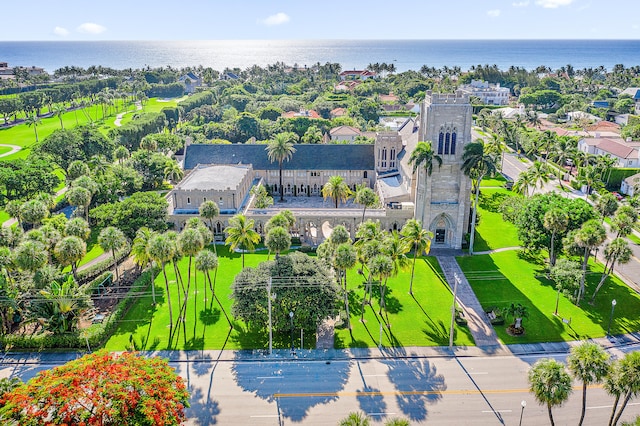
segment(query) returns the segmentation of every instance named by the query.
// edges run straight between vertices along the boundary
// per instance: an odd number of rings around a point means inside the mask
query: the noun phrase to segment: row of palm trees
[[[578,425],[580,426],[584,423],[586,411],[587,391],[589,387],[603,383],[605,391],[614,398],[611,414],[608,425],[617,425],[630,400],[640,394],[640,352],[629,352],[621,359],[612,361],[608,353],[599,345],[593,342],[585,342],[572,348],[567,360],[567,365],[553,359],[542,359],[536,362],[529,371],[528,376],[531,391],[538,402],[547,407],[548,414],[551,426],[555,424],[552,410],[553,406],[560,406],[567,401],[572,391],[572,377],[582,383],[582,400],[581,413]]]

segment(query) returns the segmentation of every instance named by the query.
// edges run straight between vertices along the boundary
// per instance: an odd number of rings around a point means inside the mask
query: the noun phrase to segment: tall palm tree
[[[631,398],[640,394],[640,352],[629,352],[612,366],[612,370],[605,382],[605,388],[607,392],[614,395],[615,397],[609,426],[616,425],[628,403]],[[622,404],[618,410],[619,398],[623,398]]]
[[[582,266],[583,274],[580,283],[580,287],[578,292],[577,301],[578,306],[584,294],[585,282],[587,265],[591,250],[592,250],[604,242],[606,238],[606,232],[600,221],[593,219],[584,223],[580,229],[574,234],[574,242],[579,247],[584,248],[584,257]]]
[[[92,197],[91,193],[88,189],[79,186],[75,186],[68,189],[68,191],[64,194],[67,200],[71,206],[82,207],[85,218],[88,222],[88,208],[91,202]]]
[[[29,127],[33,126],[35,134],[35,139],[36,143],[39,141],[37,129],[38,125],[41,123],[41,119],[38,117],[36,113],[35,113],[28,115],[25,120],[26,125]]]
[[[357,253],[355,247],[349,243],[344,243],[337,246],[335,257],[335,265],[339,272],[339,277],[344,276],[344,286],[343,288],[347,327],[351,330],[348,295],[347,278],[347,270],[353,268],[357,261]]]
[[[201,271],[205,276],[212,294],[213,299],[215,299],[221,309],[231,328],[234,328],[229,317],[215,292],[215,280],[212,285],[210,274],[210,271],[218,268],[218,258],[216,254],[206,249],[200,251],[196,256],[195,265],[197,270]],[[205,287],[205,293],[204,298],[206,302],[206,284]]]
[[[155,235],[155,232],[146,227],[142,227],[137,230],[132,246],[131,253],[134,262],[142,269],[146,267],[152,259],[148,252],[150,239]],[[156,304],[155,283],[151,282],[152,298],[152,302],[154,306]]]
[[[173,258],[176,247],[171,238],[166,234],[153,234],[149,240],[147,250],[150,258],[160,265],[165,281],[165,288],[169,312],[170,322],[170,336],[172,332],[173,322],[173,317],[168,276],[167,278],[165,264]]]
[[[535,399],[541,404],[546,405],[551,426],[555,425],[552,413],[552,407],[562,405],[568,398],[572,390],[571,379],[570,375],[566,372],[564,364],[552,359],[539,359],[528,372],[528,379],[530,386],[530,390],[534,395]]]
[[[322,194],[325,200],[327,198],[332,198],[335,203],[335,208],[339,208],[338,207],[339,202],[345,202],[351,197],[352,192],[342,176],[331,176],[322,188]]]
[[[441,157],[434,152],[431,141],[419,141],[409,157],[409,162],[412,166],[413,175],[421,166],[425,172],[425,184],[427,178],[431,176],[434,168],[434,163],[437,163],[440,168],[443,161]],[[423,213],[424,215],[424,209],[422,209]],[[418,180],[420,175],[418,174]]]
[[[273,162],[277,161],[279,168],[279,181],[280,201],[284,201],[283,193],[284,195],[282,177],[282,165],[284,161],[289,161],[297,150],[294,146],[297,139],[295,135],[291,132],[284,132],[275,135],[275,137],[268,144],[266,148],[267,154],[270,161]]]
[[[220,210],[218,204],[211,200],[207,200],[200,205],[199,209],[199,213],[201,217],[208,220],[210,229],[213,234],[214,253],[217,253],[215,242],[215,230],[213,224],[213,219],[220,215]]]
[[[581,416],[578,425],[582,426],[586,411],[586,399],[587,387],[590,385],[601,383],[609,371],[609,354],[599,345],[595,343],[586,341],[572,348],[570,354],[567,359],[568,369],[574,377],[582,382],[582,407]]]
[[[547,164],[539,161],[534,161],[533,166],[529,170],[533,191],[534,192],[537,187],[542,188],[542,186],[550,180],[549,175],[549,169]]]
[[[179,252],[183,255],[189,257],[188,265],[187,286],[184,295],[183,308],[182,306],[181,311],[184,315],[186,312],[187,303],[190,290],[191,280],[191,274],[192,260],[195,255],[204,248],[204,241],[201,234],[197,229],[191,228],[185,228],[178,236],[177,243]]]
[[[368,266],[372,276],[378,275],[380,291],[379,315],[381,315],[383,307],[385,307],[385,302],[384,298],[386,289],[387,278],[393,273],[393,263],[391,258],[388,255],[380,253],[369,260]]]
[[[267,234],[265,240],[265,244],[268,248],[270,252],[272,251],[276,253],[276,259],[279,259],[280,253],[289,249],[291,245],[291,235],[285,228],[280,226],[276,226],[271,228]]]
[[[604,255],[606,262],[601,278],[594,292],[590,302],[593,304],[596,296],[606,280],[613,272],[614,267],[616,263],[621,264],[627,264],[631,259],[633,253],[626,239],[618,237],[605,246]]]
[[[256,244],[260,242],[260,236],[254,229],[254,219],[247,219],[244,215],[240,214],[233,217],[229,220],[229,226],[224,230],[227,233],[226,244],[230,245],[231,251],[239,247],[242,251],[242,266],[244,269],[245,263],[245,251],[254,249]]]
[[[569,218],[566,212],[565,212],[559,208],[554,208],[547,211],[544,216],[543,223],[544,228],[552,233],[551,237],[549,254],[550,252],[549,262],[552,268],[556,262],[555,247],[555,238],[557,234],[565,231],[568,225]]]
[[[400,233],[405,239],[409,245],[413,247],[414,254],[411,272],[411,274],[409,294],[413,295],[412,288],[414,277],[416,258],[426,252],[428,254],[431,245],[431,241],[433,237],[433,233],[422,228],[421,222],[415,219],[410,219],[404,225]]]
[[[114,151],[114,156],[118,161],[121,166],[126,159],[130,156],[129,150],[124,145],[123,147],[122,145],[117,147]]]
[[[19,244],[14,251],[14,262],[19,269],[33,273],[46,264],[48,260],[48,254],[43,243],[31,240],[26,240]]]
[[[469,254],[473,255],[473,247],[475,238],[475,229],[479,199],[481,181],[486,175],[495,173],[496,169],[496,159],[495,155],[487,153],[483,142],[473,142],[468,144],[464,147],[462,171],[473,180],[475,180],[475,197],[472,212],[471,227],[469,250]]]
[[[169,180],[171,182],[175,182],[181,179],[184,175],[184,173],[178,164],[175,160],[169,160],[166,164],[163,171],[165,179]]]
[[[127,243],[125,235],[120,229],[110,226],[110,227],[103,228],[98,237],[98,243],[105,252],[111,251],[113,261],[115,270],[116,280],[119,280],[119,275],[117,262],[116,251],[125,247]]]
[[[530,169],[520,173],[517,180],[513,185],[512,190],[517,193],[527,197],[529,196],[532,180],[532,175]]]
[[[59,118],[61,129],[64,129],[63,120],[63,116],[66,112],[66,109],[64,105],[60,104],[57,104],[52,107],[53,116],[55,116]]]
[[[71,265],[73,277],[77,280],[77,263],[86,255],[86,244],[83,240],[76,236],[68,236],[56,243],[54,250],[54,254],[63,266]]]
[[[367,207],[372,207],[378,204],[379,200],[378,196],[372,189],[364,185],[360,185],[356,190],[354,198],[354,202],[363,206],[363,213],[361,223],[364,222],[365,215]]]

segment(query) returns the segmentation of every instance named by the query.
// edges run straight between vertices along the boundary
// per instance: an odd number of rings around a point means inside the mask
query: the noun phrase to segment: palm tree
[[[37,126],[41,123],[41,119],[38,117],[36,113],[27,116],[25,120],[26,125],[29,127],[33,126],[35,134],[35,139],[36,143],[39,141],[37,129]]]
[[[114,264],[116,278],[119,282],[119,275],[117,262],[116,251],[125,247],[127,243],[125,235],[120,229],[110,226],[110,227],[103,228],[98,237],[98,243],[104,251],[111,251]]]
[[[188,265],[187,286],[184,295],[183,307],[180,311],[186,313],[187,302],[190,289],[192,260],[195,255],[204,248],[204,241],[200,232],[196,229],[186,227],[179,235],[177,241],[178,250],[183,255],[189,257]],[[197,287],[196,292],[197,294]]]
[[[394,266],[390,256],[380,253],[369,260],[368,265],[371,275],[378,275],[380,291],[380,296],[379,315],[381,315],[383,307],[385,307],[385,302],[384,298],[385,294],[387,278],[392,274]]]
[[[77,264],[86,254],[86,243],[80,238],[76,236],[68,236],[56,243],[54,250],[54,255],[63,266],[71,265],[73,277],[77,280]]]
[[[148,252],[149,244],[150,240],[156,233],[147,227],[142,227],[137,230],[132,246],[131,253],[134,262],[142,269],[146,267],[152,259]],[[153,305],[156,305],[155,284],[151,282],[152,300]]]
[[[442,164],[442,158],[433,151],[432,145],[431,141],[419,141],[409,157],[409,162],[413,167],[413,173],[414,175],[421,165],[426,174],[425,181],[433,172],[434,163],[437,163],[440,168]],[[418,174],[418,180],[420,175]],[[422,211],[424,215],[424,209]]]
[[[26,240],[19,244],[14,251],[14,261],[17,267],[24,271],[28,271],[32,273],[36,271],[46,264],[48,260],[48,254],[43,243],[31,240]]]
[[[89,225],[85,219],[81,218],[72,218],[65,224],[64,231],[64,236],[74,236],[78,237],[84,241],[88,239],[91,231]]]
[[[370,421],[366,414],[359,412],[351,412],[347,417],[339,421],[339,426],[370,426]]]
[[[322,194],[325,200],[327,198],[332,198],[335,203],[335,208],[339,208],[338,207],[339,202],[345,202],[351,197],[352,192],[342,176],[331,176],[322,188]]]
[[[618,237],[605,246],[604,255],[606,262],[601,278],[594,292],[590,302],[592,305],[598,292],[603,285],[605,281],[613,272],[614,267],[616,263],[621,264],[627,264],[631,259],[633,253],[626,239]]]
[[[217,203],[210,200],[207,200],[200,205],[199,209],[199,213],[201,217],[208,220],[210,229],[213,234],[214,253],[217,253],[215,242],[215,230],[213,224],[213,219],[219,215],[220,211]]]
[[[128,149],[124,146],[123,147],[122,145],[117,147],[114,151],[114,156],[118,161],[121,166],[125,160],[128,158],[130,154]]]
[[[550,251],[549,263],[552,268],[556,262],[555,247],[555,238],[557,234],[565,231],[568,225],[569,218],[566,212],[558,208],[552,208],[545,213],[543,225],[545,229],[551,232]]]
[[[227,233],[226,244],[230,245],[231,251],[239,247],[242,251],[242,266],[244,269],[245,263],[245,251],[254,249],[256,244],[260,242],[260,236],[254,229],[254,219],[247,219],[244,215],[240,214],[233,217],[229,220],[229,226],[224,230]]]
[[[549,182],[549,170],[547,164],[539,161],[534,161],[533,166],[528,170],[532,185],[534,194],[537,187],[542,188],[545,183]]]
[[[629,235],[632,231],[635,224],[638,218],[638,214],[636,210],[637,209],[630,205],[623,205],[618,208],[612,220],[612,230],[617,233],[616,237],[623,237]]]
[[[495,173],[496,169],[496,156],[486,153],[483,142],[473,142],[468,144],[464,147],[462,171],[473,180],[475,180],[475,198],[472,212],[471,227],[469,250],[469,254],[473,255],[473,250],[475,233],[475,229],[479,199],[481,181],[486,175]]]
[[[513,185],[512,190],[517,193],[528,197],[530,191],[532,180],[532,175],[530,169],[520,173],[517,180]]]
[[[158,264],[160,264],[164,277],[170,321],[170,335],[171,335],[173,324],[173,318],[171,301],[169,287],[169,283],[165,268],[166,262],[170,261],[173,257],[176,249],[175,244],[166,232],[165,234],[153,234],[149,240],[147,250],[151,259],[152,259]]]
[[[430,251],[431,241],[433,237],[433,233],[422,228],[421,222],[415,219],[410,219],[404,225],[400,233],[406,240],[409,245],[413,247],[414,254],[411,272],[411,274],[409,294],[413,295],[412,288],[414,277],[416,258],[424,253],[428,253]]]
[[[279,179],[280,201],[284,201],[283,195],[284,191],[282,180],[282,163],[291,159],[296,150],[294,146],[296,141],[296,136],[291,132],[284,132],[275,135],[274,139],[269,142],[266,148],[267,154],[270,161],[273,162],[277,161],[279,168]]]
[[[580,229],[574,234],[574,242],[579,247],[584,248],[584,258],[582,266],[583,271],[583,275],[580,282],[580,287],[578,292],[577,301],[578,306],[584,294],[584,291],[587,265],[591,250],[603,243],[606,238],[606,232],[600,221],[593,219],[584,223]]]
[[[268,248],[270,252],[272,251],[276,253],[276,259],[278,259],[281,252],[289,249],[291,245],[291,237],[289,232],[285,228],[280,226],[270,228],[265,239],[265,244]]]
[[[82,207],[85,215],[85,218],[88,222],[88,208],[91,202],[92,197],[91,192],[87,189],[83,187],[77,186],[69,188],[65,195],[67,200],[71,206]]]
[[[175,160],[171,160],[166,163],[164,170],[164,177],[171,182],[175,182],[183,177],[184,173],[178,164]]]
[[[610,421],[608,426],[616,425],[628,403],[631,398],[640,394],[640,352],[629,352],[622,359],[615,363],[610,374],[605,383],[605,389],[615,396],[615,400]],[[622,404],[618,410],[619,399],[624,396]]]
[[[23,227],[21,221],[21,211],[22,203],[18,200],[11,200],[5,204],[4,209],[8,214],[18,222],[18,226],[22,229]]]
[[[196,256],[195,265],[197,270],[203,272],[209,284],[209,287],[212,293],[213,298],[217,301],[231,328],[233,328],[233,325],[226,311],[215,293],[215,281],[212,283],[209,271],[214,270],[218,268],[218,258],[216,254],[208,250],[201,250]],[[206,284],[205,287],[205,294],[204,298],[206,302]]]
[[[574,377],[582,382],[582,407],[581,416],[578,425],[582,426],[586,411],[586,397],[587,387],[590,385],[601,383],[609,372],[609,354],[599,345],[595,343],[586,341],[572,348],[570,354],[567,359],[568,369]]]
[[[348,298],[347,275],[347,270],[353,268],[357,261],[357,253],[355,247],[349,243],[344,243],[337,246],[335,256],[335,265],[339,272],[339,277],[344,276],[344,289],[343,287],[346,316],[347,327],[351,330]]]
[[[363,213],[361,223],[364,222],[365,214],[367,207],[372,207],[378,204],[379,199],[376,193],[370,188],[364,185],[360,185],[356,190],[354,198],[354,202],[363,206]]]
[[[528,379],[530,386],[530,390],[534,395],[535,399],[542,405],[546,404],[551,426],[555,425],[552,413],[552,407],[562,405],[568,398],[572,391],[571,378],[565,369],[565,365],[553,359],[539,359],[528,372]]]
[[[55,104],[52,109],[53,115],[59,118],[61,129],[64,129],[63,120],[63,116],[66,112],[66,108],[61,104]]]
[[[43,320],[47,330],[51,331],[55,334],[69,333],[77,329],[79,320],[84,312],[92,306],[92,302],[90,297],[85,290],[79,288],[72,277],[68,276],[66,281],[60,284],[56,281],[52,282],[48,289],[41,290],[39,294],[41,297],[34,302],[31,307],[31,315],[37,319]]]

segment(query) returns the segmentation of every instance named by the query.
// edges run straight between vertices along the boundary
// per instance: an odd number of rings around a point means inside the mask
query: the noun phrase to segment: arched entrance
[[[432,246],[441,247],[451,247],[453,239],[453,233],[454,229],[453,222],[450,216],[445,213],[441,213],[430,223],[429,229],[433,234]]]

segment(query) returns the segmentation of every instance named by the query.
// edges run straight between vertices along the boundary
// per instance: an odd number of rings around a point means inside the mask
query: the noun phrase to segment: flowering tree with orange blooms
[[[148,358],[135,353],[111,354],[105,350],[83,357],[51,370],[41,372],[25,384],[4,395],[0,400],[0,422],[15,420],[17,424],[32,425],[38,424],[55,425],[150,425],[179,425],[185,421],[184,409],[188,406],[189,395],[183,380],[165,360],[155,357]]]

